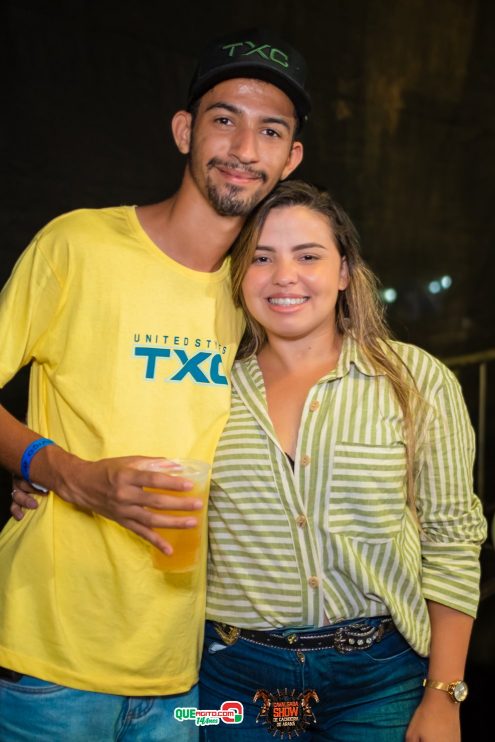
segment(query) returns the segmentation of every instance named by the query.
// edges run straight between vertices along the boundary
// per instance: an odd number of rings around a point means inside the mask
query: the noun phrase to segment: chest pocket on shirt
[[[335,444],[332,472],[328,516],[329,531],[351,538],[372,543],[379,543],[393,538],[400,530],[406,506],[406,454],[404,445],[398,441],[396,445],[368,445],[357,443],[340,441]]]

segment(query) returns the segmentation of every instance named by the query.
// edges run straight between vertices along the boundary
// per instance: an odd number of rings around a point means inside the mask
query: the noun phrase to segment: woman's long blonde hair
[[[413,481],[414,435],[411,406],[413,396],[418,399],[414,381],[407,367],[390,344],[391,334],[384,317],[384,309],[378,293],[378,281],[361,256],[358,234],[351,220],[341,206],[327,192],[302,181],[293,180],[280,183],[270,195],[252,212],[233,246],[231,253],[231,272],[234,303],[243,309],[246,317],[246,329],[237,354],[237,359],[245,359],[257,354],[267,341],[266,331],[248,312],[242,292],[242,284],[247,271],[251,264],[265,220],[272,209],[295,206],[303,206],[325,216],[328,220],[336,245],[341,256],[347,258],[349,281],[347,288],[339,293],[336,308],[336,328],[342,336],[351,336],[377,372],[383,373],[388,377],[403,414],[407,461],[407,496],[411,510],[415,514]]]

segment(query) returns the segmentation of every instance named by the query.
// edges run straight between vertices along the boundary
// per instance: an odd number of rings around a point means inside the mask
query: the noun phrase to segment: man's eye
[[[268,137],[275,138],[280,138],[280,133],[277,131],[273,129],[268,128],[264,130],[264,132]]]
[[[230,125],[232,124],[231,120],[227,117],[219,117],[215,119],[216,122],[222,125]]]

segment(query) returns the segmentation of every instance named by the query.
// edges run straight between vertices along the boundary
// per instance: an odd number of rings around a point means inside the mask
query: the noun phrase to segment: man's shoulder
[[[54,238],[65,236],[70,237],[79,235],[90,234],[101,231],[119,231],[128,227],[128,218],[129,210],[133,207],[125,206],[97,208],[81,208],[64,213],[54,218],[43,227],[38,234],[39,237]]]

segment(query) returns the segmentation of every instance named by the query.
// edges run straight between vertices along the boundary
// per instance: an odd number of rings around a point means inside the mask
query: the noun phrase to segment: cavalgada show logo
[[[315,690],[307,690],[297,693],[296,689],[289,693],[287,689],[278,690],[274,693],[261,689],[256,691],[252,701],[259,701],[263,704],[256,720],[257,723],[261,722],[274,737],[279,735],[281,739],[290,739],[294,736],[298,736],[317,721],[310,705],[312,701],[319,702],[319,698]]]

